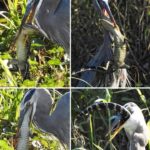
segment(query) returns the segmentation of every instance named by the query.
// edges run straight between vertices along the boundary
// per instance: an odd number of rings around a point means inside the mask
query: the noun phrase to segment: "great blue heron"
[[[62,143],[64,147],[67,145],[69,149],[70,145],[70,94],[69,92],[63,95],[58,102],[58,103],[55,110],[49,115],[52,105],[53,101],[50,92],[46,89],[31,89],[25,94],[21,103],[20,117],[19,124],[19,137],[17,146],[17,150],[26,150],[28,149],[28,145],[29,131],[30,123],[33,122],[36,127],[42,131],[47,133],[52,134]]]
[[[69,50],[70,42],[69,44],[70,38],[69,40],[70,32],[69,20],[70,18],[70,1],[68,0],[28,0],[26,12],[22,24],[26,23],[26,16],[29,16],[31,12],[32,16],[32,18],[29,22],[33,20],[34,20],[36,25],[37,25],[37,29],[42,33],[48,38],[51,39],[59,44],[64,46],[66,48],[66,52],[70,53],[69,52]]]
[[[113,16],[108,3],[108,0],[93,0],[95,8],[100,15],[100,18],[102,26],[104,30],[104,39],[103,43],[97,50],[97,52],[94,57],[92,57],[88,63],[87,62],[86,67],[90,68],[92,70],[88,70],[84,71],[81,75],[81,79],[83,79],[79,81],[77,86],[79,87],[92,86],[100,86],[105,87],[103,86],[119,87],[119,86],[123,87],[130,86],[130,83],[127,71],[126,67],[127,68],[129,68],[129,66],[125,64],[126,52],[126,47],[125,38],[121,33],[119,28]],[[97,72],[103,72],[106,74],[104,75],[99,73],[97,77]]]
[[[129,141],[129,150],[145,150],[146,144],[147,146],[148,141],[150,138],[150,132],[147,126],[143,115],[141,110],[135,103],[131,102],[128,103],[123,106],[131,113],[130,117],[121,127],[120,125],[120,120],[123,119],[119,117],[119,114],[116,116],[112,123],[112,129],[117,125],[119,125],[120,127],[116,130],[122,130],[120,129],[124,128]],[[121,119],[118,119],[119,118]]]
[[[128,103],[123,106],[120,105],[115,103],[109,103],[97,102],[92,105],[88,107],[79,114],[78,117],[80,117],[86,114],[88,114],[94,111],[95,110],[102,110],[106,109],[115,110],[117,113],[117,115],[110,118],[114,121],[112,121],[112,126],[109,132],[113,132],[111,139],[112,140],[121,129],[124,128],[128,138],[130,144],[129,145],[129,150],[145,150],[145,148],[148,142],[148,140],[150,137],[150,133],[145,121],[144,117],[141,111],[141,110],[135,103],[131,102]]]
[[[61,45],[65,48],[65,52],[69,55],[70,45],[70,0],[28,0],[25,14],[22,20],[22,22],[19,30],[14,41],[14,45],[16,45],[17,49],[17,53],[18,65],[24,79],[28,78],[27,74],[28,70],[28,66],[29,66],[27,61],[28,55],[29,47],[27,44],[28,36],[33,33],[38,31],[39,32],[49,39]]]

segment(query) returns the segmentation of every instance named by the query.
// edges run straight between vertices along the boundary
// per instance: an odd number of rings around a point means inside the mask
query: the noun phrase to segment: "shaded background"
[[[127,38],[127,42],[128,44],[127,49],[127,53],[126,64],[132,67],[128,72],[131,77],[132,86],[150,86],[150,69],[149,71],[150,65],[150,0],[134,0],[130,1],[130,0],[123,1],[115,0],[111,0],[110,5],[114,17],[122,32]],[[100,47],[103,41],[103,34],[102,29],[99,18],[98,12],[94,8],[92,0],[73,0],[72,3],[72,72],[74,73],[85,67],[88,62],[96,53],[97,48]],[[72,78],[72,86],[76,86],[78,80]],[[79,78],[80,78],[80,73],[73,76]]]
[[[122,131],[114,138],[110,144],[106,147],[106,143],[108,142],[109,137],[105,137],[108,132],[109,126],[109,119],[112,115],[116,114],[115,111],[103,111],[105,110],[100,111],[96,111],[93,113],[91,113],[91,123],[90,120],[87,116],[83,117],[82,117],[76,121],[76,116],[83,110],[88,106],[94,103],[98,98],[102,98],[106,100],[107,101],[114,102],[123,105],[129,102],[133,102],[135,103],[141,108],[144,115],[146,121],[149,125],[149,130],[150,128],[150,89],[136,90],[138,89],[108,89],[110,90],[102,89],[75,89],[73,90],[72,91],[72,149],[84,148],[88,150],[100,150],[106,148],[106,150],[127,150],[128,143],[128,139],[127,138],[124,130],[120,130]],[[146,150],[150,150],[150,142],[147,146]]]

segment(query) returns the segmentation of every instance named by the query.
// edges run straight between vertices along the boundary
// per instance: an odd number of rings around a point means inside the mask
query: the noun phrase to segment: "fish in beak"
[[[28,1],[25,14],[24,15],[21,23],[20,28],[15,38],[14,39],[12,46],[13,49],[15,47],[13,46],[17,43],[16,42],[18,39],[23,29],[23,27],[26,23],[31,24],[32,24],[32,23],[34,19],[36,8],[39,2],[39,0],[31,0],[29,1]]]

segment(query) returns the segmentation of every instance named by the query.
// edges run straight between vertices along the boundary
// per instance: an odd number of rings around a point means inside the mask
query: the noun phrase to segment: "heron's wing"
[[[60,100],[59,100],[55,110],[52,114],[53,115],[49,115],[49,110],[51,106],[50,103],[50,96],[46,91],[41,89],[37,89],[37,96],[39,95],[37,102],[36,111],[33,119],[34,125],[43,131],[43,132],[50,133],[56,136],[61,142],[67,144],[69,147],[69,143],[70,135],[69,137],[70,125],[70,93],[67,93],[60,98]]]
[[[62,2],[62,0],[54,0],[52,1],[51,2],[51,7],[50,11],[54,12],[53,13],[57,12],[57,11],[59,8]]]
[[[57,106],[55,110],[52,114],[53,117],[59,117],[65,121],[65,120],[68,121],[69,121],[70,107],[70,93],[68,92],[66,93],[62,96],[58,102]]]
[[[52,96],[48,90],[46,89],[36,89],[36,94],[37,102],[35,116],[36,118],[37,114],[42,114],[43,116],[47,115],[45,116],[49,115],[49,111],[50,112],[53,101]]]
[[[97,53],[87,64],[87,65],[89,68],[92,67],[97,67],[102,65],[102,63],[106,63],[111,60],[113,56],[113,52],[111,48],[111,41],[110,36],[108,31],[105,31],[104,37],[104,41],[102,46],[98,48]],[[97,72],[95,71],[90,71],[92,70],[84,72],[81,75],[81,79],[87,82],[92,85],[96,85],[97,83],[96,78]],[[88,86],[87,84],[81,81],[78,82],[78,87],[83,87]]]
[[[69,26],[70,12],[70,1],[68,0],[51,0],[49,1],[43,1],[38,12],[37,11],[36,19],[36,23],[39,27],[40,32],[41,32],[47,37],[60,45],[64,46],[67,49],[65,50],[69,50],[69,40],[70,30]],[[68,53],[70,52],[68,51],[67,51]]]
[[[52,121],[56,124],[52,124],[56,126],[57,126],[57,131],[53,134],[62,142],[60,143],[64,143],[68,145],[69,148],[70,130],[70,92],[69,92],[65,94],[60,98],[60,99],[55,110],[50,117],[51,119],[51,123]]]

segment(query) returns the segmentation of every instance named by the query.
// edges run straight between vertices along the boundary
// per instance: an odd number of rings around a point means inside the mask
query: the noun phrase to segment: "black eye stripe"
[[[30,100],[34,93],[36,89],[30,89],[32,90],[28,90],[26,94],[24,96],[24,104],[28,101]]]

